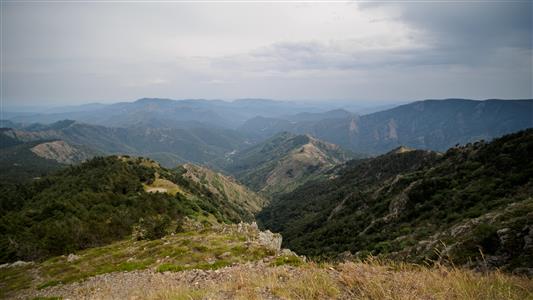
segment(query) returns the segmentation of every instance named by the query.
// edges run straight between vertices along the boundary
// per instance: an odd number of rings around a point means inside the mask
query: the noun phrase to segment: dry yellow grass
[[[478,273],[473,271],[453,267],[437,266],[431,268],[400,263],[385,263],[375,260],[371,260],[363,263],[347,263],[337,266],[340,272],[339,281],[343,286],[350,297],[357,299],[533,299],[533,280],[521,277],[513,276],[496,271],[485,273]]]
[[[170,289],[150,294],[143,295],[145,298],[162,300],[167,299],[177,300],[178,299],[238,299],[242,300],[255,299],[271,299],[271,297],[285,299],[335,299],[341,297],[341,292],[338,285],[332,276],[330,276],[326,270],[309,266],[297,268],[284,266],[282,267],[272,267],[256,269],[237,269],[222,280],[214,282],[208,282],[195,287],[194,286],[178,285]]]
[[[149,185],[143,184],[144,188],[146,192],[151,192],[155,193],[156,192],[167,193],[172,195],[176,195],[179,192],[183,194],[185,194],[183,190],[176,184],[168,180],[160,178],[156,175],[156,178],[153,183]]]
[[[481,274],[474,271],[442,266],[424,267],[398,263],[385,263],[374,260],[365,262],[320,266],[310,263],[300,267],[274,267],[259,269],[238,269],[218,282],[208,282],[194,286],[180,285],[143,296],[150,299],[299,299],[484,299],[533,299],[533,280],[509,275],[497,271]]]

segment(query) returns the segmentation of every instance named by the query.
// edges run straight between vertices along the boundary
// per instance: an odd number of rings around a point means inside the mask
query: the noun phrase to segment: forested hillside
[[[37,155],[30,150],[32,148],[40,144],[42,142],[29,142],[27,143],[22,143],[7,147],[0,148],[0,179],[4,182],[23,183],[31,180],[34,178],[43,176],[49,173],[49,172],[59,170],[65,166],[54,160],[43,158]]]
[[[497,139],[489,143],[480,142],[450,149],[442,155],[432,152],[401,149],[373,159],[352,161],[342,170],[337,178],[308,183],[292,192],[282,196],[258,215],[265,227],[283,233],[285,246],[298,252],[313,256],[335,256],[347,251],[358,256],[382,255],[420,262],[441,257],[451,260],[455,263],[477,265],[481,264],[524,272],[533,264],[533,198],[533,162],[530,158],[533,152],[533,128]]]
[[[80,249],[103,245],[130,235],[135,227],[139,238],[158,238],[168,233],[178,231],[185,216],[201,222],[226,222],[251,221],[255,212],[263,205],[263,200],[252,192],[226,180],[226,189],[218,190],[215,194],[209,183],[192,180],[184,168],[172,170],[162,168],[155,162],[147,159],[111,156],[106,158],[98,157],[77,166],[71,166],[28,184],[15,184],[1,183],[0,190],[0,262],[13,261],[19,259],[30,260],[67,253]],[[226,190],[241,190],[242,194],[233,194],[230,202]]]

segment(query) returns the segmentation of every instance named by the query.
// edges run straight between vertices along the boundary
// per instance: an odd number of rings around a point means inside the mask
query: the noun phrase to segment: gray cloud
[[[531,88],[532,50],[532,3],[523,2],[389,2],[345,4],[337,3],[323,4],[147,3],[122,4],[104,3],[2,3],[3,35],[3,100],[9,104],[44,102],[55,103],[135,99],[142,97],[197,98],[229,98],[258,97],[288,99],[326,99],[401,100],[448,97],[493,98],[520,98],[533,97]]]

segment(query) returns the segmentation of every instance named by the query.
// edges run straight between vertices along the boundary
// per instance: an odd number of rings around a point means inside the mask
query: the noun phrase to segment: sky
[[[1,1],[1,98],[4,106],[39,104],[51,105],[127,101],[145,97],[226,99],[247,98],[264,98],[286,100],[301,100],[399,101],[458,97],[476,99],[499,98],[507,99],[533,98],[532,81],[532,1],[488,1],[478,2],[438,1],[324,2],[244,2],[102,1]]]

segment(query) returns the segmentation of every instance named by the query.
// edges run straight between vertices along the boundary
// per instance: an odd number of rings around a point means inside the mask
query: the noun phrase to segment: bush
[[[151,216],[144,218],[140,217],[138,224],[134,225],[132,231],[132,235],[133,239],[138,240],[149,240],[158,239],[166,235],[171,223],[170,218],[166,215],[161,215],[157,215]]]

